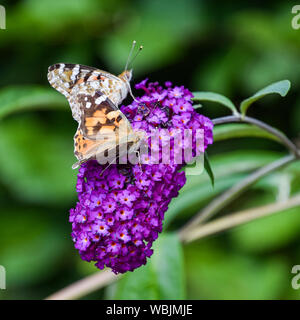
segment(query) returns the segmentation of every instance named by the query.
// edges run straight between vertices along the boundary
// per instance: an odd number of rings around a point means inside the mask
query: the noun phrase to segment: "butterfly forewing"
[[[122,79],[104,71],[95,68],[77,64],[65,64],[61,63],[50,66],[48,70],[48,80],[52,87],[64,95],[68,100],[71,107],[73,116],[75,120],[79,121],[80,114],[80,110],[75,102],[76,95],[80,93],[86,93],[93,96],[96,91],[100,91],[110,99],[114,104],[118,106],[126,96],[128,92],[127,84]]]

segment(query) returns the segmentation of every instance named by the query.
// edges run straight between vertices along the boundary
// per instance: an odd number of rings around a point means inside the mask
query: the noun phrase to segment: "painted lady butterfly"
[[[144,132],[138,131],[134,131],[130,123],[122,112],[118,109],[118,105],[123,101],[129,92],[132,95],[129,83],[132,76],[132,71],[127,69],[118,76],[113,75],[109,73],[95,68],[77,64],[69,64],[59,63],[49,67],[48,72],[48,80],[52,87],[64,95],[67,99],[70,105],[73,117],[78,123],[78,128],[74,138],[74,152],[78,161],[71,168],[76,169],[80,164],[90,159],[97,159],[97,160],[114,148],[123,146],[127,146],[129,154],[137,151],[144,136]],[[109,163],[113,163],[121,154],[114,154],[112,159],[106,158]]]

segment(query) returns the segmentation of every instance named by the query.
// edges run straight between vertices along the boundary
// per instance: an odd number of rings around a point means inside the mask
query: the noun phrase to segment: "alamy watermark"
[[[291,24],[293,29],[296,30],[300,29],[300,5],[296,5],[292,7],[292,14],[296,14],[295,15],[292,19]]]
[[[0,5],[0,29],[6,29],[6,11],[4,6]]]
[[[195,130],[189,129],[179,130],[181,129],[155,129],[148,133],[142,130],[128,132],[127,126],[120,128],[117,134],[114,132],[107,134],[101,132],[95,137],[97,142],[95,151],[91,150],[96,153],[96,159],[100,165],[108,164],[110,165],[115,163],[124,164],[130,163],[133,164],[162,164],[181,165],[188,164],[186,171],[186,175],[198,175],[202,173],[204,168],[204,129],[199,129]]]
[[[300,287],[300,265],[294,265],[292,268],[291,273],[296,275],[292,278],[291,282],[291,285],[293,289],[298,290]]]
[[[6,289],[6,272],[5,268],[1,265],[0,266],[0,289],[4,289],[2,290]]]

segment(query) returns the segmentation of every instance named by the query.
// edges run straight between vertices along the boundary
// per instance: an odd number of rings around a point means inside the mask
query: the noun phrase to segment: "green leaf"
[[[28,113],[17,116],[8,118],[0,124],[0,172],[1,180],[14,195],[18,199],[40,203],[55,205],[61,204],[66,205],[71,204],[76,195],[75,187],[76,179],[76,171],[71,169],[74,158],[72,147],[72,134],[75,129],[71,127],[72,119],[65,113],[60,113],[58,118],[56,114],[49,113],[47,118],[44,119],[32,113]],[[52,124],[55,123],[56,127]]]
[[[185,299],[185,281],[183,258],[183,252],[181,243],[176,234],[171,233],[167,234],[167,233],[159,236],[159,238],[154,245],[154,253],[151,259],[151,264],[156,272],[159,285],[161,299]]]
[[[116,285],[113,299],[128,299],[132,300],[137,299],[185,299],[185,289],[183,259],[182,247],[177,235],[169,233],[167,234],[161,234],[153,246],[154,253],[150,259],[149,257],[147,264],[135,270],[134,272],[125,274]]]
[[[250,124],[224,124],[222,125],[215,126],[213,130],[214,142],[221,141],[229,139],[249,137],[262,138],[268,139],[276,141],[280,140],[275,136],[269,133],[262,129]]]
[[[197,109],[199,109],[203,107],[203,105],[199,104],[193,104],[193,108],[196,110]]]
[[[246,115],[247,110],[251,104],[260,99],[266,95],[275,93],[279,94],[283,97],[287,94],[290,88],[291,84],[289,80],[284,80],[277,82],[270,85],[264,88],[256,93],[252,96],[245,100],[241,102],[240,108],[242,115]]]
[[[214,188],[214,180],[215,182],[214,174],[211,167],[210,162],[206,151],[204,154],[204,167],[210,179],[212,185]]]
[[[60,94],[56,92],[51,87],[47,88],[40,86],[14,86],[12,87],[7,87],[0,90],[0,120],[4,117],[13,113],[24,111],[37,109],[64,108],[67,110],[67,102],[65,98]]]
[[[233,114],[237,114],[238,112],[232,101],[230,100],[226,97],[220,94],[212,92],[193,92],[194,97],[192,99],[193,101],[198,102],[205,101],[209,101],[219,103],[225,106],[230,109],[233,113]]]
[[[145,265],[137,269],[132,273],[126,273],[116,284],[112,285],[113,291],[111,296],[107,297],[108,299],[119,300],[139,300],[137,299],[145,300],[147,299],[156,300],[160,299],[159,293],[158,284],[156,280],[156,275],[149,262]],[[108,292],[111,287],[107,288]]]

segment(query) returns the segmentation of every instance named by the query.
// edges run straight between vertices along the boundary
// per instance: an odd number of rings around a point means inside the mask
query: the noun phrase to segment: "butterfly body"
[[[90,159],[97,159],[117,146],[127,145],[132,153],[137,148],[142,138],[142,134],[133,130],[129,122],[122,112],[118,109],[118,105],[125,99],[130,89],[129,82],[131,78],[131,71],[126,70],[118,76],[113,75],[107,72],[98,69],[77,64],[68,64],[60,63],[49,67],[48,72],[48,80],[52,87],[64,95],[67,99],[70,105],[73,117],[78,123],[78,128],[74,138],[74,154],[79,161],[73,165],[73,168],[78,167],[81,163]],[[122,155],[116,154],[115,158]]]

